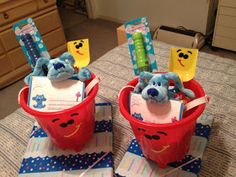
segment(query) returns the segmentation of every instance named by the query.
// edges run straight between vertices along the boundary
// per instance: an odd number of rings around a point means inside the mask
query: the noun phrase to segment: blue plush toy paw
[[[184,88],[184,87],[178,75],[174,72],[169,72],[169,74],[168,72],[166,76],[168,79],[172,79],[174,81],[175,89],[181,91],[185,95],[190,98],[193,99],[195,98],[195,95],[193,91],[189,89]]]
[[[27,86],[30,82],[32,76],[44,76],[46,75],[48,71],[47,66],[50,60],[47,58],[42,57],[38,59],[34,68],[33,72],[26,76],[24,79],[25,84],[27,84]]]
[[[85,67],[82,67],[77,75],[77,76],[79,80],[84,82],[85,81],[91,79],[92,75],[89,69]]]
[[[192,90],[188,89],[182,89],[181,92],[182,92],[188,97],[192,99],[196,98],[195,97],[195,94]]]

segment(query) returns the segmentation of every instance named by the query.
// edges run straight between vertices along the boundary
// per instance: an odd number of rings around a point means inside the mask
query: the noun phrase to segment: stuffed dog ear
[[[68,62],[72,65],[74,65],[75,62],[73,56],[68,52],[66,52],[62,54],[59,58],[60,60],[65,62],[68,63]]]
[[[144,71],[143,70],[140,74],[139,80],[143,82],[144,82],[148,83],[150,79],[154,76],[152,73]]]
[[[185,89],[179,77],[176,73],[172,72],[168,72],[170,73],[167,73],[165,77],[169,80],[170,80],[170,79],[174,81],[174,85],[175,89],[176,89],[182,92],[188,97],[192,99],[195,98],[195,95],[193,91],[189,89]]]
[[[49,62],[49,59],[44,57],[39,58],[36,62],[36,64],[34,68],[33,72],[26,76],[24,79],[25,84],[27,84],[27,86],[30,82],[32,76],[45,76],[48,74],[46,73],[48,69],[47,67]]]
[[[40,69],[44,68],[42,67],[46,65],[47,66],[50,60],[50,59],[44,57],[40,57],[37,61],[35,67],[35,68]]]
[[[136,93],[141,93],[144,88],[148,85],[149,81],[154,75],[152,73],[148,72],[142,71],[140,74],[139,78],[138,83],[135,88],[134,91]]]
[[[174,82],[175,89],[176,87],[178,90],[182,90],[183,86],[184,87],[179,77],[176,73],[172,72],[168,72],[168,73],[163,76],[165,76],[167,80],[173,80]]]

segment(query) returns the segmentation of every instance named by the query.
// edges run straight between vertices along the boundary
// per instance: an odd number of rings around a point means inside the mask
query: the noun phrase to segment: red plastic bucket
[[[84,100],[84,101],[79,104],[72,107],[61,111],[51,112],[42,112],[31,109],[27,104],[28,94],[28,88],[23,89],[19,94],[20,104],[23,109],[28,113],[34,116],[37,121],[51,139],[54,144],[60,148],[65,149],[72,149],[76,151],[80,151],[83,147],[93,136],[95,121],[94,117],[95,115],[95,97],[97,93],[98,89],[98,84],[96,84],[89,94]],[[86,86],[96,76],[92,73],[92,79],[86,82]]]
[[[143,122],[133,117],[129,114],[129,97],[130,93],[134,89],[129,87],[122,90],[119,97],[119,105],[120,111],[124,118],[128,120],[131,126],[135,136],[141,147],[143,153],[145,157],[154,161],[158,164],[159,167],[164,168],[168,163],[180,160],[185,156],[189,149],[191,141],[191,138],[194,132],[196,123],[196,119],[201,115],[205,108],[205,104],[200,105],[184,113],[182,120],[177,122],[164,124],[159,124],[149,123]],[[197,81],[192,80],[183,84],[187,88],[193,90],[197,98],[205,96],[205,92]],[[138,77],[127,84],[127,85],[135,86],[138,81]],[[154,136],[159,138],[149,138]]]

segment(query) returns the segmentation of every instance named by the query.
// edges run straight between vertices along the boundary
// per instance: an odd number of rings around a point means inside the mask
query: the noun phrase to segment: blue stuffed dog
[[[172,72],[167,73],[163,74],[154,74],[147,72],[141,72],[140,74],[139,81],[134,90],[135,93],[141,93],[143,98],[143,99],[147,100],[161,103],[165,103],[169,101],[169,99],[174,97],[174,93],[177,92],[181,92],[185,94],[188,97],[192,99],[196,97],[195,96],[194,92],[188,89],[184,88],[184,87],[179,77],[176,73]],[[169,89],[169,83],[170,79],[174,81],[174,87],[173,89]]]
[[[80,80],[83,81],[87,80],[91,78],[91,73],[88,68],[81,68],[79,72],[77,73],[76,73],[74,68],[73,67],[74,61],[75,63],[74,59],[70,53],[66,52],[59,57],[54,59],[50,59],[42,57],[37,60],[35,67],[32,73],[25,77],[24,82],[28,85],[32,76],[46,76],[52,81],[60,81],[68,79],[72,77]]]

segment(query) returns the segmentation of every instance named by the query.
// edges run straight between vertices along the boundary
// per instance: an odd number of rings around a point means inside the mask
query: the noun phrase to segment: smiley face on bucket
[[[68,119],[62,121],[60,118],[54,118],[52,121],[53,125],[54,123],[55,125],[60,127],[62,132],[64,132],[64,133],[63,137],[65,138],[69,138],[74,136],[74,135],[78,133],[81,127],[81,123],[76,120],[76,117],[78,117],[79,113],[72,113]]]
[[[138,130],[141,134],[142,137],[143,135],[141,142],[142,142],[144,146],[146,146],[150,147],[149,150],[153,152],[152,153],[158,154],[162,153],[166,151],[170,148],[170,145],[168,144],[163,143],[162,139],[166,139],[168,135],[166,132],[161,131],[157,131],[153,134],[148,133],[145,129],[141,128],[138,128]]]
[[[151,127],[150,128],[136,127],[135,136],[141,147],[143,155],[147,158],[157,163],[160,168],[165,168],[168,163],[176,161],[183,159],[186,154],[189,150],[192,134],[193,136],[193,130],[183,129],[179,130],[174,128],[169,128],[165,130],[167,131],[163,131],[164,128],[162,129]]]

